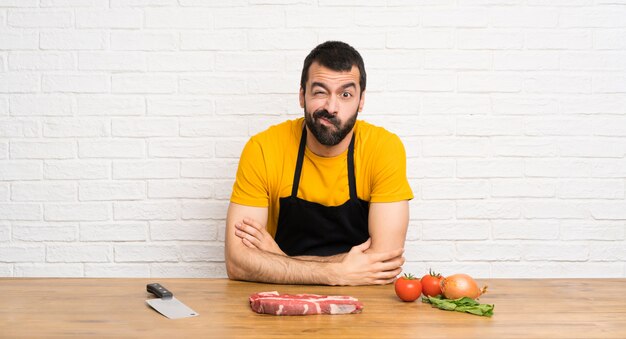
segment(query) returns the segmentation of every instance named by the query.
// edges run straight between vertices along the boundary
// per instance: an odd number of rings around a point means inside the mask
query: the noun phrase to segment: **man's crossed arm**
[[[266,229],[268,207],[253,207],[230,203],[226,224],[226,265],[229,278],[233,279],[272,283],[295,284],[356,285],[386,284],[391,283],[397,275],[401,273],[401,267],[404,262],[403,249],[408,223],[408,201],[389,203],[371,203],[369,214],[369,227],[370,239],[364,243],[353,247],[349,252],[328,257],[308,256],[291,257],[284,254]]]

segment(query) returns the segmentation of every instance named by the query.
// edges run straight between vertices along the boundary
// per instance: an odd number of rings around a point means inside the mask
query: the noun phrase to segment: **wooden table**
[[[490,292],[481,298],[482,303],[495,303],[494,316],[490,318],[436,309],[420,301],[407,303],[398,300],[391,285],[381,286],[347,287],[273,285],[230,281],[226,279],[54,279],[0,278],[0,337],[88,337],[146,337],[265,338],[512,338],[626,338],[626,279],[483,280],[478,282],[488,284]],[[248,295],[257,292],[275,290],[284,293],[310,293],[355,296],[366,305],[362,314],[332,316],[324,315],[283,317],[257,314],[251,311],[248,304]],[[173,291],[178,298],[199,313],[198,317],[174,320],[167,319],[147,306],[144,301],[152,296],[145,292],[145,285],[151,282],[159,282]]]

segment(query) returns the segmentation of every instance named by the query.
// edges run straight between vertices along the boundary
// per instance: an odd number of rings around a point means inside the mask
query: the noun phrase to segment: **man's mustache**
[[[327,120],[333,124],[334,126],[339,127],[340,125],[340,121],[334,115],[330,114],[327,110],[323,109],[321,109],[314,112],[313,113],[313,118],[316,120],[322,118],[326,119]]]

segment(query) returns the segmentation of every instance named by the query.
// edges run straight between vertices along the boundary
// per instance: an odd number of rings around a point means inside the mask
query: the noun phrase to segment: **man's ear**
[[[304,100],[304,96],[305,92],[303,88],[301,86],[299,94],[299,100],[301,108],[304,108],[305,101]]]
[[[363,108],[364,104],[365,93],[365,89],[362,93],[361,91],[360,99],[359,103],[358,112],[361,112]]]

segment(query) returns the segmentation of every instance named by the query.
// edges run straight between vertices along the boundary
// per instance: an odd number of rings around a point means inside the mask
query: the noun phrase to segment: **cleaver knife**
[[[157,296],[158,298],[146,300],[146,303],[151,307],[168,318],[175,319],[198,316],[199,314],[178,300],[173,295],[173,293],[158,283],[154,283],[150,284],[147,284],[147,291]]]

